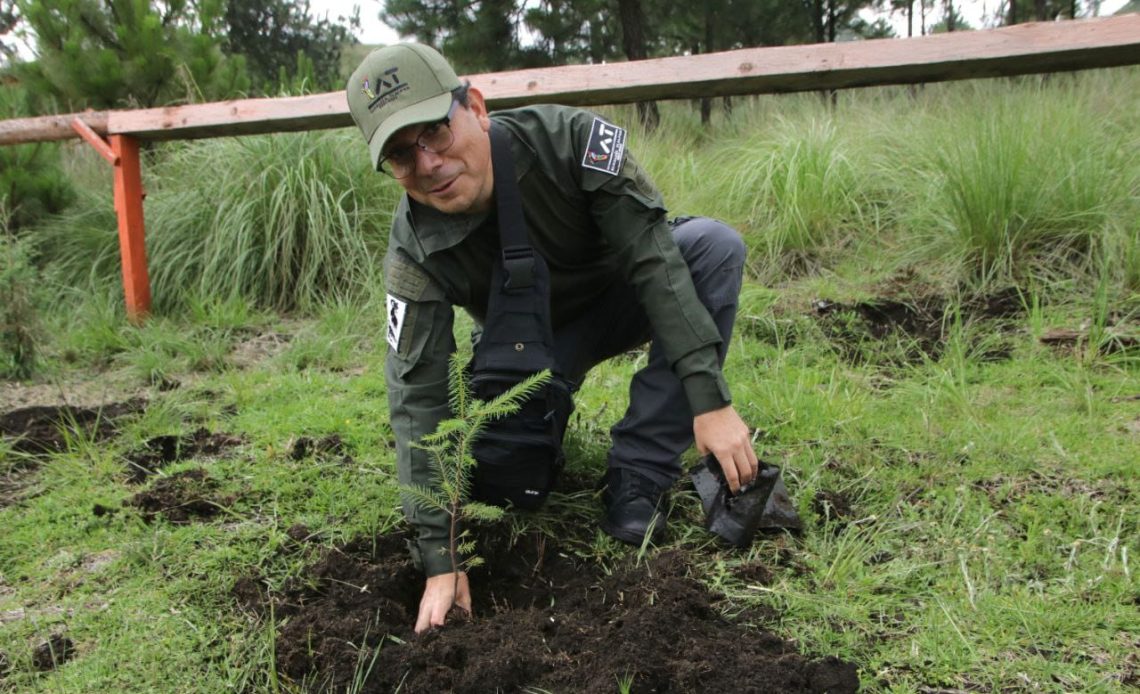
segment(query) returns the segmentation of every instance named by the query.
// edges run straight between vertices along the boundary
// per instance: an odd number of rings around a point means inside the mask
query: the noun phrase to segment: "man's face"
[[[454,137],[453,144],[442,153],[431,153],[413,145],[426,126],[420,123],[397,131],[386,143],[385,152],[403,147],[412,147],[416,161],[415,171],[406,177],[397,179],[413,200],[448,214],[467,214],[486,211],[491,207],[493,192],[493,180],[490,151],[489,129],[490,123],[481,93],[476,88],[468,88],[468,107],[456,107],[449,123]]]

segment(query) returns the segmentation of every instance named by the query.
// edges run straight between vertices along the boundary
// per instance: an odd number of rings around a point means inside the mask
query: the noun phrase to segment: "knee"
[[[733,228],[719,220],[703,217],[697,217],[688,220],[675,227],[674,233],[678,246],[689,264],[699,263],[711,268],[740,268],[744,265],[746,254],[746,247],[739,233]]]

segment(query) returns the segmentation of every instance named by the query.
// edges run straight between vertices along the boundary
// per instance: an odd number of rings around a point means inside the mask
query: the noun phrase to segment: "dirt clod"
[[[814,497],[812,505],[813,512],[822,519],[841,520],[851,519],[855,515],[851,503],[843,494],[828,490],[819,490]]]
[[[313,536],[313,534],[308,527],[303,524],[298,523],[291,526],[286,530],[286,535],[296,542],[301,543],[309,541]]]
[[[98,408],[84,408],[68,406],[37,406],[18,409],[0,415],[0,436],[10,440],[13,450],[36,455],[62,452],[68,448],[68,440],[75,432],[98,441],[107,440],[117,433],[116,419],[139,412],[145,407],[145,400],[133,399],[125,402],[109,404]]]
[[[289,454],[293,460],[299,461],[311,456],[319,457],[345,456],[348,463],[352,460],[345,455],[345,444],[339,435],[333,434],[317,439],[306,436],[300,437],[294,441]]]
[[[138,507],[144,520],[150,523],[160,514],[172,524],[184,524],[212,518],[220,513],[233,502],[233,497],[222,497],[217,494],[219,484],[204,469],[196,468],[158,479],[150,489],[140,492],[124,502],[125,506]]]
[[[32,655],[32,662],[35,669],[42,672],[54,669],[71,659],[75,654],[75,644],[71,639],[61,634],[55,634],[35,648]]]
[[[740,566],[733,572],[741,580],[747,583],[763,585],[769,585],[773,582],[774,578],[772,571],[766,566],[758,562],[754,562]]]
[[[119,509],[109,507],[99,503],[94,503],[92,507],[92,514],[97,517],[113,515],[118,512]]]
[[[126,454],[129,481],[133,483],[141,483],[161,469],[175,462],[202,457],[218,457],[224,455],[227,450],[241,445],[245,442],[242,437],[224,433],[213,433],[204,428],[200,428],[192,433],[184,436],[163,435],[149,439],[138,449]]]

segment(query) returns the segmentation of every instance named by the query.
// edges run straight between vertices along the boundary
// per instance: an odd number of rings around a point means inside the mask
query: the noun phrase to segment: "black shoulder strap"
[[[521,196],[517,183],[515,167],[511,152],[509,135],[501,125],[492,122],[490,133],[494,183],[501,243],[503,266],[506,271],[506,288],[511,289],[530,287],[534,282],[534,252],[531,246],[523,213]]]
[[[493,122],[490,131],[493,174],[503,261],[494,268],[483,333],[475,352],[473,365],[476,375],[481,371],[509,372],[527,374],[549,368],[555,369],[552,347],[553,341],[550,316],[549,271],[544,259],[530,246],[510,145],[510,136],[503,126]]]

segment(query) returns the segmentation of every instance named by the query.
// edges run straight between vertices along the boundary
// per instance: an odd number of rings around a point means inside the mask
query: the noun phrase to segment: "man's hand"
[[[730,490],[736,494],[741,486],[752,482],[758,474],[758,460],[752,447],[749,429],[732,406],[728,406],[698,415],[694,419],[694,434],[696,447],[701,454],[712,453],[720,463]]]
[[[448,613],[453,604],[465,610],[470,614],[472,607],[470,588],[466,572],[438,574],[427,579],[420,605],[415,630],[417,634],[444,624]]]

